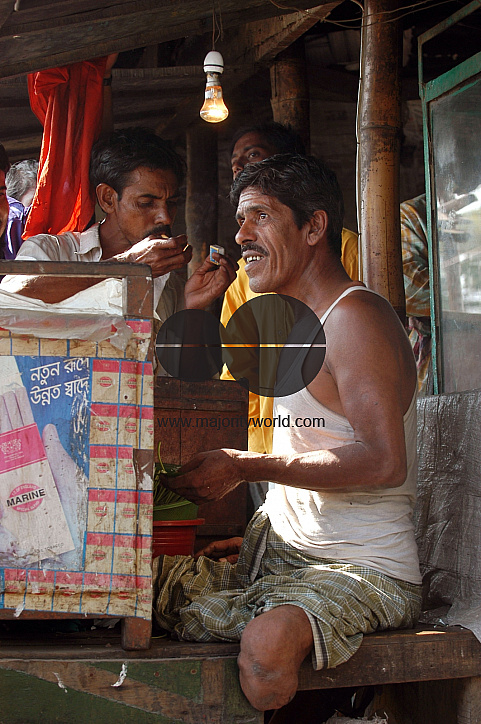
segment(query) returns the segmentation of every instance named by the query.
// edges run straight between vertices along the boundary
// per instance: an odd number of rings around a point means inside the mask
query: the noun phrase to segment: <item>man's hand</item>
[[[112,53],[107,56],[107,58],[106,65],[104,74],[104,78],[106,78],[110,77],[112,70],[112,69],[114,65],[117,60],[119,53]]]
[[[232,538],[220,541],[215,541],[209,544],[195,554],[194,559],[197,560],[200,556],[204,556],[213,560],[232,563],[231,564],[237,563],[240,549],[243,541],[243,537],[234,537]]]
[[[242,457],[248,453],[232,449],[220,449],[196,455],[191,461],[181,467],[179,476],[174,478],[169,477],[167,486],[173,491],[195,503],[217,500],[223,497],[243,481],[242,464]]]
[[[204,309],[216,299],[221,296],[235,279],[238,265],[235,261],[226,256],[215,253],[213,255],[219,263],[218,265],[210,262],[208,256],[204,262],[194,273],[185,285],[185,309]]]
[[[111,257],[109,261],[116,261],[134,263],[146,264],[150,266],[152,270],[152,274],[154,278],[162,276],[167,273],[183,267],[187,265],[191,259],[192,255],[192,247],[187,244],[187,238],[184,234],[179,236],[167,238],[154,238],[148,237],[138,242],[126,251]]]

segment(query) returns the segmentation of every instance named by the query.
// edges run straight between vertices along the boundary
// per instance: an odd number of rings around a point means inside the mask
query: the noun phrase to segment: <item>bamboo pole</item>
[[[405,316],[405,302],[402,267],[399,203],[399,167],[401,128],[401,98],[400,81],[402,44],[399,22],[394,20],[391,11],[399,6],[398,0],[366,0],[362,35],[361,84],[359,115],[359,195],[361,244],[364,282],[389,300],[404,323]]]

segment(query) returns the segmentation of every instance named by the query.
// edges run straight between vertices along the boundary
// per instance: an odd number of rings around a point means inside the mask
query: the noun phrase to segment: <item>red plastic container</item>
[[[153,558],[163,554],[172,555],[193,555],[196,531],[197,526],[202,525],[206,520],[199,518],[192,520],[183,520],[153,521],[153,530],[152,553]]]

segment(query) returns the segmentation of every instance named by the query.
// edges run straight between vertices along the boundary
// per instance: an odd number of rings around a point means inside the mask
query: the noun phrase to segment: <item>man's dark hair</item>
[[[341,243],[344,208],[342,192],[338,183],[335,173],[319,160],[312,156],[304,156],[297,154],[279,154],[254,164],[248,164],[233,182],[230,197],[232,204],[237,208],[241,194],[247,187],[255,187],[265,194],[276,198],[292,210],[295,223],[299,229],[312,218],[315,211],[324,210],[328,216],[327,236],[331,250],[339,256],[341,252]]]
[[[273,146],[279,154],[289,153],[306,154],[305,147],[300,137],[292,128],[289,124],[283,124],[275,122],[267,122],[262,124],[248,126],[241,128],[235,133],[230,145],[230,155],[231,157],[235,146],[240,138],[248,133],[259,133],[269,145]]]
[[[90,179],[95,189],[101,183],[108,184],[116,191],[120,199],[123,191],[129,181],[130,174],[139,167],[144,167],[154,170],[171,170],[176,176],[180,187],[184,178],[185,165],[183,160],[175,151],[171,143],[157,136],[153,130],[142,127],[131,127],[113,132],[109,135],[98,140],[93,146],[90,165]]]

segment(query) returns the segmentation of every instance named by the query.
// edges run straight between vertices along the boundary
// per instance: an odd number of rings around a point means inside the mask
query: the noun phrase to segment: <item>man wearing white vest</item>
[[[272,454],[223,449],[199,454],[181,469],[182,476],[168,482],[170,488],[196,502],[219,499],[239,484],[267,480],[273,483],[263,506],[253,515],[240,548],[235,540],[211,545],[197,559],[165,556],[155,560],[155,609],[158,622],[181,639],[201,641],[240,640],[239,670],[241,687],[252,705],[259,710],[277,709],[288,703],[297,690],[299,665],[310,653],[314,668],[334,667],[346,661],[360,646],[363,634],[377,630],[413,626],[419,613],[421,581],[412,518],[416,487],[416,368],[408,338],[392,307],[384,298],[349,278],[340,262],[343,201],[335,175],[316,158],[285,154],[246,167],[234,182],[231,196],[240,226],[236,239],[241,249],[253,292],[276,292],[302,301],[321,320],[326,338],[326,355],[322,367],[305,388],[275,399],[273,417],[291,420],[291,425],[275,427]],[[237,563],[227,562],[226,555],[239,552]],[[317,418],[325,422],[316,428],[308,422]]]

